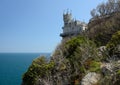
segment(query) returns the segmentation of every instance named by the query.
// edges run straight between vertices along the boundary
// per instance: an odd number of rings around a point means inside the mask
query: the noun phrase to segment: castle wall
[[[68,14],[64,14],[63,16],[64,26],[62,27],[63,31],[62,35],[61,33],[60,36],[64,38],[64,37],[68,37],[73,36],[79,34],[84,30],[86,29],[87,25],[83,22],[81,22],[77,20],[74,21],[72,18],[72,15],[67,13]]]

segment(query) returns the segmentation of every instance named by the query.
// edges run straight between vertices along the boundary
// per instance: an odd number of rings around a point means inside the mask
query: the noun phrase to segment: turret
[[[68,13],[64,14],[63,15],[64,26],[68,25],[69,23],[70,21],[71,23],[72,18],[72,14],[67,12]]]

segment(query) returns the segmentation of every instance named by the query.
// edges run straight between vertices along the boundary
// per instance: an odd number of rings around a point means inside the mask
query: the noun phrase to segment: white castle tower
[[[67,37],[75,36],[79,34],[85,30],[87,29],[87,24],[85,22],[81,22],[77,20],[72,19],[72,14],[67,12],[68,13],[64,13],[63,16],[64,26],[62,27],[63,31],[64,32],[59,35],[63,38],[63,39]]]

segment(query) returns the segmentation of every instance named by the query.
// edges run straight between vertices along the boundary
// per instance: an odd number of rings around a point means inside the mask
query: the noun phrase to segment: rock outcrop
[[[96,85],[100,79],[101,77],[99,76],[101,75],[94,72],[89,72],[86,76],[85,74],[85,78],[84,76],[81,82],[81,85]]]

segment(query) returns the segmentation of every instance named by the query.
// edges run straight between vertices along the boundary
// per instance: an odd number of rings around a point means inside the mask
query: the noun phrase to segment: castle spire
[[[63,12],[63,15],[65,15],[65,9]]]
[[[69,9],[67,9],[67,14],[69,14]]]

